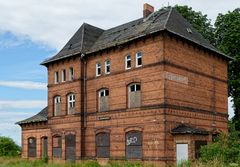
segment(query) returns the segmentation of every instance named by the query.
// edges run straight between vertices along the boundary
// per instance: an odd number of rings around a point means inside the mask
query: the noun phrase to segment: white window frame
[[[66,70],[64,69],[63,68],[62,73],[61,78],[62,76],[61,81],[64,82],[66,81]]]
[[[105,63],[105,74],[110,74],[110,63],[111,65],[110,60],[106,60]],[[107,69],[109,66],[109,71],[107,71]]]
[[[136,55],[136,67],[141,67],[142,65],[142,53],[141,52],[137,52]],[[138,62],[138,59],[141,59],[141,64],[139,66]]]
[[[141,91],[141,85],[142,84],[136,83],[134,84],[129,85],[129,92],[131,92]],[[139,85],[140,86],[140,90],[137,90],[137,85]],[[131,91],[131,87],[134,86],[134,90],[132,91]]]
[[[73,67],[70,67],[69,70],[69,78],[68,76],[69,80],[69,81],[73,81],[74,77],[74,72]]]
[[[70,95],[69,93],[67,100],[68,98],[68,115],[69,113],[69,109],[71,108],[75,108],[75,94],[71,93]]]
[[[54,82],[55,84],[59,83],[59,76],[58,71],[55,71],[54,74]]]
[[[100,63],[96,63],[96,76],[101,76],[101,64]],[[100,69],[100,73],[99,74],[98,69]]]
[[[131,69],[132,64],[131,61],[131,55],[130,54],[126,56],[125,57],[125,68],[126,70]],[[130,67],[127,67],[127,62],[130,61]]]
[[[109,90],[107,89],[101,89],[99,92],[99,97],[102,97],[109,96]],[[108,96],[106,92],[106,91],[108,91]],[[101,96],[101,93],[103,93],[103,96]]]
[[[54,116],[58,116],[56,113],[56,105],[59,104],[61,105],[61,96],[55,96],[54,99]],[[61,111],[60,110],[60,112],[61,112]]]

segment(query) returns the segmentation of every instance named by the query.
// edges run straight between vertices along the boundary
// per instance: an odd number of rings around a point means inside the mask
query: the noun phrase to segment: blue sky
[[[12,138],[19,144],[21,144],[21,128],[13,123],[29,117],[37,113],[47,105],[47,71],[45,67],[38,65],[45,59],[57,53],[80,26],[84,22],[106,29],[132,20],[138,18],[142,17],[142,7],[145,2],[152,4],[157,9],[167,5],[173,5],[177,4],[190,6],[197,11],[202,11],[203,14],[207,14],[210,19],[215,20],[218,13],[225,13],[229,10],[232,10],[240,6],[240,1],[230,0],[219,0],[218,2],[206,0],[145,0],[120,0],[116,1],[108,0],[101,1],[91,0],[43,0],[39,1],[33,0],[0,0],[0,84],[0,135],[8,136]],[[229,115],[233,115],[231,105],[229,102]]]

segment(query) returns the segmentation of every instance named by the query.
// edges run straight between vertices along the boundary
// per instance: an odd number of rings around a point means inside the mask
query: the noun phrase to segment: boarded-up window
[[[141,85],[139,84],[131,84],[128,88],[128,107],[131,108],[140,107],[141,105]]]
[[[61,136],[54,136],[53,139],[53,157],[56,158],[61,158],[62,156],[62,141]]]
[[[28,157],[36,157],[36,138],[31,137],[31,138],[28,139]]]
[[[74,112],[75,108],[75,94],[69,94],[68,97],[68,114],[74,114],[75,110]]]
[[[99,91],[99,110],[100,112],[104,111],[108,111],[109,109],[109,101],[108,103],[109,99],[109,90],[105,89],[103,89]]]
[[[96,136],[96,143],[97,157],[100,158],[109,158],[110,156],[110,134],[108,133],[98,133]]]
[[[142,158],[142,132],[138,131],[131,131],[127,133],[126,134],[126,158],[131,159],[138,159]]]
[[[61,113],[61,97],[60,96],[56,96],[54,99],[54,116],[59,116]]]
[[[76,157],[76,136],[73,134],[68,134],[70,135],[66,135],[65,138],[65,143],[66,151],[65,149],[66,153],[66,160],[75,161]]]
[[[43,158],[48,156],[48,138],[47,137],[43,137],[41,143],[42,141],[42,153],[41,154]]]
[[[200,156],[200,148],[205,145],[207,145],[207,141],[202,141],[199,140],[195,141],[195,157],[197,160]]]

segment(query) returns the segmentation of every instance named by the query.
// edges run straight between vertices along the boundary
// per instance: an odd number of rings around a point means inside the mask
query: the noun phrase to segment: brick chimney
[[[150,14],[154,12],[154,7],[147,3],[146,2],[143,6],[143,17],[145,18],[149,16]]]

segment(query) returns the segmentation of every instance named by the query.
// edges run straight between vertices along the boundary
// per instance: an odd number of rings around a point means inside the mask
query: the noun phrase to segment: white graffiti
[[[132,137],[128,139],[127,140],[127,145],[129,145],[133,144],[137,142],[137,137]]]

